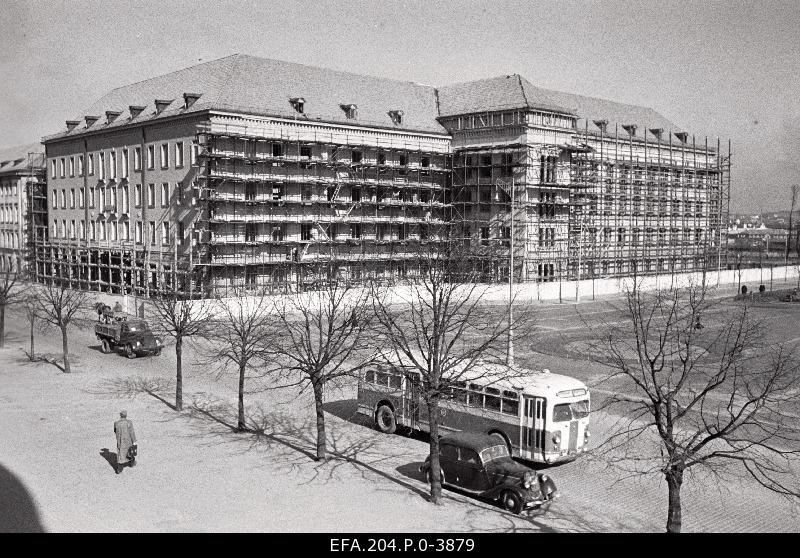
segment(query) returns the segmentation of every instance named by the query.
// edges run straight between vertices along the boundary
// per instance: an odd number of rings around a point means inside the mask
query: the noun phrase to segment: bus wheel
[[[388,405],[381,405],[377,410],[375,417],[376,426],[383,433],[391,434],[395,432],[397,428],[396,419],[394,412]]]
[[[501,443],[506,446],[509,452],[509,455],[513,455],[512,450],[510,443],[506,437],[502,434],[498,432],[493,432],[489,434],[493,438],[499,443]]]
[[[521,513],[522,509],[522,502],[518,495],[512,491],[508,490],[501,493],[501,501],[503,508],[512,513],[517,514]]]

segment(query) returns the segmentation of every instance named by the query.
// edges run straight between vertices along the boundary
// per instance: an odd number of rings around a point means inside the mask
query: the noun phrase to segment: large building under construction
[[[235,55],[116,89],[96,102],[58,134],[45,138],[48,174],[47,228],[28,253],[38,278],[60,277],[83,289],[147,295],[166,289],[202,293],[235,285],[306,289],[332,277],[344,281],[412,279],[446,241],[464,245],[487,281],[507,280],[512,265],[515,281],[547,281],[693,270],[721,265],[721,235],[728,211],[730,151],[722,157],[719,142],[698,141],[651,109],[541,89],[516,75],[439,87],[365,76],[242,55]]]

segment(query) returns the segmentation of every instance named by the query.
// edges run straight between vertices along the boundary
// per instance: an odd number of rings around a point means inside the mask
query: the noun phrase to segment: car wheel
[[[133,349],[133,347],[129,344],[125,346],[125,350],[127,358],[131,359],[135,359],[137,357],[136,353]]]
[[[519,496],[511,490],[507,490],[502,493],[500,498],[502,506],[504,509],[514,514],[519,514],[522,510],[522,502]]]
[[[107,340],[103,339],[102,341],[101,339],[101,352],[105,354],[107,354],[111,352],[110,344]]]
[[[155,356],[160,356],[161,352],[161,349],[157,349],[154,353]]]
[[[431,469],[428,469],[427,474],[427,480],[428,484],[432,484],[433,483]],[[440,482],[443,486],[445,483],[445,478],[444,473],[440,468]]]
[[[378,409],[375,416],[376,427],[383,433],[391,434],[395,432],[397,427],[394,411],[387,405],[381,405]]]

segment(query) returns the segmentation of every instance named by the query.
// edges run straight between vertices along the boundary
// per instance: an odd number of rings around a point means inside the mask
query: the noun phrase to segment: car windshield
[[[580,419],[589,415],[589,400],[582,400],[577,402],[554,405],[552,421],[556,422],[563,422]]]
[[[508,447],[504,445],[497,445],[485,449],[480,452],[480,456],[483,463],[487,463],[489,461],[503,457],[509,457]]]
[[[128,322],[128,330],[131,332],[144,332],[148,331],[148,328],[146,322]]]

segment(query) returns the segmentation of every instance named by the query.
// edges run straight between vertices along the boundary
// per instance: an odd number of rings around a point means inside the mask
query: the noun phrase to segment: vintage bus
[[[471,376],[474,380],[456,383],[450,395],[440,400],[440,429],[443,434],[449,431],[473,431],[495,435],[507,445],[512,456],[547,464],[571,460],[586,451],[590,435],[589,426],[590,397],[586,385],[571,377],[552,373],[548,370],[534,371],[515,368],[512,375],[504,374],[498,365],[486,365]],[[429,432],[428,408],[420,396],[418,374],[387,364],[368,368],[362,372],[358,386],[358,412],[374,419],[376,427],[384,433],[393,433],[398,426]]]

